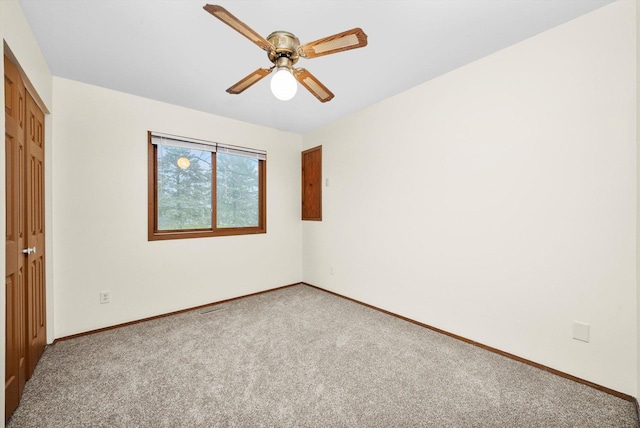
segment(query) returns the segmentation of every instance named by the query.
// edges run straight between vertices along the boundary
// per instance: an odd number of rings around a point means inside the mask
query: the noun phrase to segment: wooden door
[[[27,122],[25,148],[26,158],[25,172],[26,176],[26,245],[30,250],[27,259],[26,291],[27,295],[27,331],[28,377],[30,377],[46,345],[45,265],[44,218],[44,115],[31,96],[27,91],[26,96],[26,104]]]
[[[4,56],[5,125],[6,221],[6,277],[5,281],[6,303],[5,407],[6,422],[18,405],[25,383],[31,376],[46,345],[45,259],[44,230],[44,115],[30,94],[26,91],[18,69]]]
[[[6,421],[18,405],[27,378],[26,323],[25,258],[21,250],[26,247],[24,218],[25,214],[24,172],[25,154],[24,140],[26,123],[25,116],[26,112],[25,89],[17,69],[4,57],[5,127],[5,138],[6,210],[6,277],[5,281],[6,303],[6,340],[5,377],[5,419]]]
[[[301,160],[302,164],[302,220],[322,220],[322,145],[314,148],[303,151]]]

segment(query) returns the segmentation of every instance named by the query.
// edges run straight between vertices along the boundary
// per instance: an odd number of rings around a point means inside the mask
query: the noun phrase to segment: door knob
[[[33,253],[34,255],[36,252],[36,248],[35,246],[33,247],[29,247],[25,249],[22,250],[23,253],[28,255]]]

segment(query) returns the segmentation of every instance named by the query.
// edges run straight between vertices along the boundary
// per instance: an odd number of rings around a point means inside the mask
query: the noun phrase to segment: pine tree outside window
[[[262,233],[266,233],[266,153],[262,151],[157,133],[149,132],[149,221],[148,240],[155,240]]]

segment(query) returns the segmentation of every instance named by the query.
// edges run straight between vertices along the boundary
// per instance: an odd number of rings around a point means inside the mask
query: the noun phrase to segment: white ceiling
[[[468,63],[607,4],[613,0],[420,0],[371,1],[357,0],[279,0],[209,1],[225,8],[264,37],[276,29],[292,32],[304,43],[360,26],[368,36],[368,47],[311,59],[300,59],[297,66],[306,68],[335,94],[335,99],[323,104],[301,87],[293,101],[279,101],[269,93],[269,76],[240,95],[229,95],[224,90],[258,68],[271,66],[266,53],[203,9],[206,0],[19,0],[51,70],[54,75],[295,133],[303,134]]]

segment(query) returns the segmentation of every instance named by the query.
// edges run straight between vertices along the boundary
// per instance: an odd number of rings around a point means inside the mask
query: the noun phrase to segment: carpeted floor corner
[[[634,404],[605,393],[487,351],[305,285],[299,285],[202,309],[61,342],[47,348],[24,392],[22,401],[7,427],[455,427],[639,427]]]

